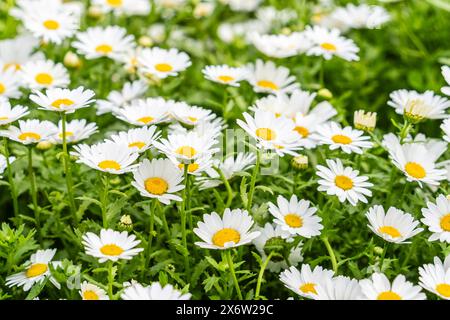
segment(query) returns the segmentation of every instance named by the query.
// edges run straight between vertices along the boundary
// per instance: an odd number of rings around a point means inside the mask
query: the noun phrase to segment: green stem
[[[380,260],[380,272],[384,271],[383,270],[383,265],[385,257],[387,251],[389,246],[389,242],[385,241],[382,254]]]
[[[261,155],[259,150],[257,150],[255,168],[254,166],[250,183],[250,187],[248,195],[247,206],[247,210],[250,214],[251,211],[253,199],[254,192],[255,188],[256,178],[258,174],[260,166],[260,159]]]
[[[186,226],[186,199],[188,184],[188,166],[186,163],[184,166],[184,178],[185,188],[183,189],[182,198],[181,211],[180,209],[181,219],[181,220],[182,242],[182,244],[186,251],[187,251],[187,247]],[[189,264],[188,257],[186,256],[184,257],[185,261],[185,265],[186,273],[189,269]]]
[[[228,180],[225,176],[223,172],[220,168],[216,168],[216,170],[219,174],[225,186],[227,193],[227,200],[225,204],[225,208],[229,208],[232,202],[233,197],[233,193],[232,189]]]
[[[265,269],[266,269],[269,262],[272,257],[274,252],[272,250],[269,255],[261,266],[258,277],[256,289],[255,294],[255,299],[258,300],[259,298],[262,281]]]
[[[150,267],[151,254],[151,250],[153,237],[154,227],[154,219],[156,207],[158,201],[156,198],[152,200],[152,203],[150,207],[149,218],[149,236],[148,240],[147,253],[146,266]]]
[[[113,300],[114,299],[113,290],[114,274],[113,276],[113,261],[108,261],[107,265],[108,273],[108,285],[107,292],[110,299],[111,300]]]
[[[101,195],[101,208],[102,214],[103,228],[107,228],[108,227],[107,214],[108,198],[109,186],[109,177],[107,173],[106,172],[103,176],[103,182],[104,186],[103,191]]]
[[[71,215],[72,215],[74,224],[77,225],[78,223],[78,219],[76,211],[76,207],[73,192],[73,182],[71,166],[70,157],[68,150],[66,132],[66,128],[67,116],[64,111],[62,114],[62,133],[64,160],[64,167],[66,182],[68,198]]]
[[[30,145],[28,148],[28,165],[30,184],[30,191],[32,199],[34,211],[35,220],[35,224],[37,229],[38,238],[41,234],[40,229],[40,214],[37,202],[37,193],[35,177],[33,167],[33,153],[32,151],[33,149]]]
[[[159,203],[158,201],[157,206],[158,210],[161,214],[162,224],[163,222],[163,227],[167,236],[168,241],[170,238],[171,240],[171,235],[169,227],[167,221],[164,211],[163,209],[162,211]]]
[[[237,292],[239,300],[243,300],[242,294],[240,289],[238,280],[235,273],[233,261],[232,262],[231,250],[229,249],[225,251],[225,254],[229,268],[230,268],[230,272],[232,276],[235,288]]]
[[[8,174],[8,178],[11,195],[13,203],[13,207],[14,213],[15,218],[19,218],[18,198],[15,184],[12,170],[10,160],[9,161],[10,154],[9,156],[8,140],[5,136],[3,139],[4,143],[5,155],[7,167]]]
[[[338,268],[336,257],[332,248],[327,237],[323,237],[322,240],[325,245],[327,250],[332,264],[332,268],[335,274],[337,274]]]
[[[400,135],[400,143],[403,143],[404,139],[406,138],[410,131],[412,127],[412,124],[409,122],[405,120],[402,128],[399,135]]]

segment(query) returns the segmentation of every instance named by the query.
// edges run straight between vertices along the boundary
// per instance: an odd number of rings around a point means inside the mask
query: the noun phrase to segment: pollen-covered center
[[[377,298],[377,300],[402,300],[401,296],[396,293],[392,291],[387,291],[380,293]]]
[[[312,283],[304,283],[304,284],[300,286],[299,290],[306,294],[317,294],[317,292],[315,288],[316,284]]]
[[[192,164],[188,164],[188,172],[192,173],[198,170],[199,166],[199,164],[195,163],[190,163]],[[181,164],[178,165],[179,169],[184,170],[184,167],[185,165],[181,163]]]
[[[309,135],[309,131],[306,127],[300,126],[296,126],[294,129],[296,132],[304,138],[305,138]]]
[[[99,300],[99,296],[92,290],[87,290],[83,292],[83,299],[86,300]]]
[[[43,22],[44,27],[49,30],[55,30],[59,29],[60,25],[58,21],[49,19]]]
[[[164,63],[159,63],[155,65],[155,69],[160,72],[169,72],[173,70],[173,68],[170,64]]]
[[[258,86],[266,89],[277,90],[279,89],[278,85],[271,81],[267,80],[261,80],[257,82],[257,84]]]
[[[332,140],[334,143],[343,144],[348,144],[352,143],[352,139],[350,137],[343,135],[338,134],[333,136],[332,135]]]
[[[103,55],[106,55],[112,52],[113,50],[112,46],[108,44],[100,44],[102,45],[98,45],[95,49],[96,52]]]
[[[396,238],[401,237],[401,233],[399,232],[397,228],[390,226],[382,226],[384,227],[380,227],[378,231],[381,233],[391,236],[392,238]]]
[[[291,213],[288,213],[284,218],[286,224],[293,228],[298,228],[302,227],[303,223],[303,219],[299,215]]]
[[[106,0],[107,4],[113,7],[118,7],[122,6],[123,2],[123,0],[107,0],[107,2]]]
[[[152,177],[147,179],[146,179],[144,183],[145,184],[145,188],[150,194],[157,195],[161,195],[167,192],[168,188],[168,183],[164,179],[157,177]]]
[[[450,285],[448,284],[442,283],[444,284],[439,284],[436,286],[436,290],[439,294],[443,296],[443,297],[450,298]]]
[[[194,157],[197,153],[197,152],[194,147],[188,146],[180,146],[175,152],[180,155],[185,157],[190,158]]]
[[[25,274],[27,278],[31,278],[39,276],[45,273],[48,269],[48,268],[47,264],[39,263],[34,263],[36,264],[32,264],[26,271]]]
[[[441,217],[440,222],[440,227],[445,231],[450,231],[450,213],[447,214]]]
[[[276,139],[276,132],[273,130],[269,128],[258,128],[255,133],[256,133],[256,136],[264,140],[270,141]]]
[[[1,82],[0,84],[0,94],[3,94],[6,90],[5,84],[4,86]]]
[[[137,121],[143,123],[143,124],[147,124],[153,121],[154,119],[153,117],[149,116],[144,116],[146,117],[142,117],[138,119],[137,120]]]
[[[340,188],[346,191],[347,190],[349,190],[353,188],[353,180],[348,177],[343,175],[339,175],[335,177],[335,185]]]
[[[228,228],[224,228],[215,233],[212,239],[213,244],[220,247],[224,247],[225,243],[231,242],[236,243],[234,244],[239,243],[240,239],[240,233],[234,229]]]
[[[108,256],[117,256],[123,253],[124,251],[123,249],[115,244],[109,244],[102,246],[100,249],[101,253]]]
[[[40,73],[35,76],[35,78],[36,82],[41,85],[51,85],[53,82],[53,76],[47,73]]]
[[[217,77],[219,78],[218,79],[223,82],[227,83],[233,81],[235,78],[231,76],[225,75],[221,75]]]
[[[75,102],[71,100],[66,98],[61,98],[63,99],[58,99],[54,101],[51,105],[56,108],[60,108],[62,106],[70,106],[74,104]]]
[[[39,140],[41,139],[41,135],[38,134],[33,132],[22,132],[18,137],[18,139],[23,141],[30,140]]]
[[[419,164],[415,162],[408,162],[405,166],[405,171],[411,176],[417,179],[421,179],[425,177],[426,176],[426,172],[422,165]]]
[[[107,169],[111,169],[116,170],[116,171],[121,169],[121,165],[117,162],[113,160],[103,160],[105,161],[101,161],[98,165],[98,167],[105,170]]]
[[[65,135],[66,138],[74,135],[74,133],[69,131],[67,131],[66,130]],[[62,140],[63,136],[63,133],[61,133],[63,132],[59,133],[58,137],[59,135],[59,139],[60,137]]]
[[[138,147],[136,148],[141,149],[144,147],[145,147],[146,144],[144,142],[140,141],[136,141],[136,142],[131,143],[127,146],[130,148]]]
[[[334,52],[338,49],[337,48],[334,44],[327,42],[325,42],[320,45],[323,49],[324,49],[328,51]]]

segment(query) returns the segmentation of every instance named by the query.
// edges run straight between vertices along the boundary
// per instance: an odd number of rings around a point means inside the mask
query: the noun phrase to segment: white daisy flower
[[[419,284],[425,289],[432,293],[437,295],[443,299],[450,300],[450,255],[447,255],[443,263],[438,257],[434,257],[434,264],[426,264],[419,268]]]
[[[265,6],[257,9],[256,16],[258,20],[267,24],[270,26],[277,25],[281,25],[281,26],[285,25],[294,20],[298,18],[297,12],[291,8],[287,8],[279,10],[272,6]]]
[[[198,222],[197,227],[192,231],[204,242],[195,242],[196,245],[202,248],[209,249],[216,249],[223,250],[244,245],[249,243],[260,235],[259,231],[249,232],[254,222],[252,218],[246,210],[236,209],[232,210],[226,208],[222,217],[215,212],[203,215],[203,221]]]
[[[316,289],[317,293],[314,299],[317,300],[357,300],[361,299],[362,295],[361,287],[358,280],[343,276],[337,276],[333,278],[327,278],[324,282],[317,285]]]
[[[288,35],[278,34],[280,35],[260,34],[256,32],[252,32],[249,37],[250,37],[250,41],[258,50],[264,54],[269,57],[278,58],[285,58],[294,56],[307,51],[311,47],[311,43],[309,39],[302,33],[298,32],[294,32]]]
[[[113,110],[115,116],[120,119],[131,124],[139,126],[147,126],[167,121],[168,117],[175,102],[171,100],[167,101],[162,98],[148,98],[144,99],[140,99],[131,101],[127,106]]]
[[[135,235],[128,235],[127,231],[120,232],[109,229],[101,229],[99,236],[91,232],[84,234],[82,238],[82,243],[85,247],[86,254],[98,258],[100,263],[103,263],[107,261],[117,261],[121,259],[129,260],[145,249],[137,247],[141,241],[136,239]]]
[[[60,261],[51,261],[56,253],[56,249],[46,249],[44,250],[37,250],[30,258],[25,264],[25,270],[19,273],[6,277],[6,286],[10,287],[14,286],[23,287],[23,291],[29,291],[36,283],[40,283],[45,280],[46,277],[49,277],[50,282],[54,285],[59,289],[60,285],[56,280],[51,274],[49,265],[52,264],[53,267],[56,267],[60,265]]]
[[[253,240],[254,245],[260,254],[263,262],[267,259],[267,257],[270,252],[265,250],[266,244],[271,243],[275,241],[280,241],[284,242],[287,235],[285,231],[283,231],[280,225],[273,226],[272,224],[266,223],[264,227],[257,230],[261,232],[260,236]],[[289,266],[283,257],[277,256],[273,256],[269,262],[266,268],[272,272],[278,273],[282,270],[286,269],[290,266],[296,266],[303,260],[301,244],[300,242],[299,245],[291,248],[287,259],[289,262]]]
[[[206,109],[196,106],[191,106],[186,103],[180,102],[175,108],[171,108],[171,113],[170,111],[171,116],[180,122],[186,125],[194,126],[202,122],[207,122],[211,120],[217,116],[210,110]]]
[[[14,71],[19,71],[25,63],[30,62],[28,61],[43,60],[45,55],[41,52],[34,53],[34,49],[39,45],[39,41],[30,35],[26,34],[27,35],[20,35],[12,39],[8,39],[0,41],[0,60],[3,64],[3,70],[6,70],[10,68]]]
[[[26,86],[27,86],[31,89],[46,89],[58,87],[66,87],[69,85],[70,81],[69,75],[67,70],[62,64],[58,63],[55,64],[52,60],[39,60],[37,61],[30,61],[23,65],[20,71],[20,74]]]
[[[49,140],[57,131],[56,125],[49,121],[40,121],[36,119],[31,119],[25,121],[19,120],[18,127],[14,126],[9,126],[7,130],[0,131],[0,136],[5,136],[10,139],[21,143],[26,145],[43,141]]]
[[[262,1],[263,0],[248,0],[244,1],[240,0],[221,0],[222,3],[229,5],[229,6],[232,11],[236,11],[251,12],[256,10]]]
[[[450,100],[440,96],[436,95],[430,90],[420,93],[414,90],[401,89],[394,91],[390,94],[390,99],[387,104],[395,109],[396,113],[404,115],[409,119],[416,122],[426,119],[441,119],[449,117],[445,110],[450,107]]]
[[[368,181],[368,176],[359,176],[359,171],[355,170],[350,167],[344,167],[340,159],[330,160],[326,159],[327,167],[318,164],[316,174],[323,179],[318,180],[319,187],[318,188],[319,191],[326,191],[328,195],[336,195],[341,203],[347,201],[354,206],[360,201],[364,203],[368,202],[366,197],[371,197],[372,193],[368,188],[374,185]]]
[[[190,132],[186,134],[175,134],[169,135],[167,139],[161,139],[160,141],[154,142],[154,146],[169,157],[183,163],[191,163],[200,158],[213,154],[219,150],[212,147],[217,141],[207,136],[201,136],[194,132]]]
[[[401,145],[398,137],[391,133],[384,136],[383,143],[388,152],[393,164],[405,174],[407,180],[411,182],[417,181],[420,187],[422,187],[422,182],[430,185],[439,185],[440,181],[446,179],[446,169],[436,169],[436,161],[445,151],[447,147],[447,143],[440,141],[418,142],[406,143]]]
[[[159,138],[160,134],[156,126],[151,126],[149,127],[145,126],[140,128],[131,129],[126,132],[120,132],[117,134],[110,136],[108,140],[104,140],[106,141],[110,140],[115,143],[120,144],[124,144],[128,146],[132,152],[142,153],[149,149],[153,144],[153,142]]]
[[[149,0],[93,0],[92,4],[99,7],[103,13],[107,13],[112,12],[117,15],[124,15],[128,16],[137,15],[145,15],[149,13],[151,8]]]
[[[446,95],[450,96],[450,67],[448,66],[442,66],[441,69],[442,74],[445,80],[448,85],[441,88],[441,92],[445,94]]]
[[[22,94],[20,90],[21,83],[21,79],[14,68],[9,68],[6,64],[2,64],[0,59],[0,100],[9,99],[13,98],[16,99],[21,98]]]
[[[444,132],[443,139],[449,143],[450,143],[450,119],[445,119],[447,120],[444,120],[440,127]]]
[[[180,201],[183,199],[174,193],[176,193],[184,188],[183,182],[183,174],[169,159],[154,159],[150,161],[148,159],[144,159],[133,173],[134,180],[131,184],[138,190],[142,196],[157,199],[164,204],[168,204],[172,201]]]
[[[28,108],[20,105],[15,105],[17,106],[12,107],[9,101],[7,100],[0,99],[0,126],[2,126],[13,122],[29,114]]]
[[[348,61],[358,61],[359,59],[358,55],[359,49],[353,41],[353,40],[343,37],[338,29],[332,29],[330,30],[326,28],[318,26],[311,27],[307,26],[305,32],[304,30],[305,35],[313,44],[307,52],[308,55],[320,56],[329,61],[334,55]]]
[[[396,277],[391,284],[388,278],[383,273],[373,273],[370,279],[364,279],[359,281],[366,300],[426,300],[425,294],[421,292],[421,287],[414,284],[406,280],[405,276],[401,274],[396,276]]]
[[[120,91],[111,91],[107,96],[106,100],[96,100],[97,110],[97,115],[100,115],[114,111],[114,110],[122,108],[128,104],[132,101],[142,97],[148,89],[148,86],[146,82],[138,80],[131,82],[126,82]]]
[[[105,290],[104,290],[96,285],[89,283],[85,280],[81,285],[79,292],[79,293],[82,298],[82,300],[109,300],[109,298]]]
[[[179,72],[186,70],[191,64],[189,56],[184,52],[182,52],[174,48],[168,50],[157,47],[143,49],[139,54],[138,59],[141,71],[145,74],[149,74],[158,78],[163,79],[169,76],[177,76]]]
[[[227,124],[223,118],[217,117],[214,113],[214,118],[212,118],[207,121],[203,121],[197,122],[196,126],[187,126],[182,124],[178,122],[172,122],[168,127],[168,134],[186,134],[190,132],[195,132],[200,136],[209,137],[215,139],[221,135],[223,130],[227,127]],[[178,108],[178,104],[179,105],[183,104],[178,102],[171,110]]]
[[[16,0],[17,7],[12,8],[10,11],[11,15],[19,20],[24,20],[25,17],[42,8],[58,7],[62,10],[68,10],[79,18],[80,17],[85,6],[77,1],[66,2],[63,0]]]
[[[418,229],[419,221],[415,220],[412,215],[394,207],[390,207],[386,214],[383,207],[379,205],[375,205],[368,210],[366,216],[369,221],[368,228],[380,237],[389,242],[400,244],[408,243],[410,242],[405,241],[423,231],[422,227]]]
[[[252,137],[257,140],[257,146],[270,150],[274,150],[279,156],[284,156],[284,154],[297,155],[296,150],[301,149],[301,142],[296,132],[294,131],[295,125],[292,120],[282,117],[276,117],[276,115],[271,112],[257,110],[253,118],[247,113],[243,114],[245,122],[239,119],[237,120],[237,124],[247,132]]]
[[[258,59],[255,64],[250,64],[247,66],[248,72],[248,82],[252,85],[255,92],[270,93],[274,94],[283,93],[290,93],[301,87],[296,81],[295,76],[290,76],[290,72],[288,68],[284,67],[278,67],[271,61],[264,62]]]
[[[331,18],[336,21],[340,25],[345,26],[345,29],[351,28],[354,29],[361,29],[365,28],[370,29],[375,29],[380,27],[384,24],[390,20],[390,15],[383,7],[379,6],[370,5],[364,4],[356,5],[352,4],[348,4],[344,7],[339,7],[331,13]]]
[[[84,119],[75,119],[66,123],[66,143],[76,143],[82,140],[89,138],[93,134],[97,132],[98,130],[96,123],[89,123]],[[51,139],[52,142],[58,144],[63,144],[63,134],[62,121],[59,121],[58,126],[58,131]]]
[[[324,229],[320,222],[322,219],[315,214],[317,210],[316,208],[310,206],[310,202],[302,199],[298,200],[296,195],[294,195],[288,200],[280,195],[277,198],[277,206],[269,201],[269,211],[274,217],[274,223],[281,226],[282,230],[292,236],[299,235],[306,238],[310,238],[314,236],[320,235],[320,230]]]
[[[2,177],[1,175],[3,174],[7,167],[7,161],[6,157],[1,154],[0,155],[0,178]],[[16,160],[16,158],[14,157],[9,157],[8,159],[10,164]]]
[[[246,68],[238,67],[231,67],[227,65],[208,65],[203,68],[202,72],[205,78],[211,81],[227,85],[238,87],[240,86],[239,82],[246,79],[248,71]]]
[[[95,59],[103,57],[107,57],[117,61],[120,57],[134,47],[134,36],[128,35],[126,29],[118,26],[108,26],[104,28],[100,27],[93,27],[89,28],[84,32],[77,33],[76,37],[77,41],[73,42],[72,46],[77,49],[78,53],[83,55],[88,59]]]
[[[139,154],[130,150],[126,144],[122,144],[120,145],[109,141],[107,142],[99,143],[89,146],[85,144],[77,145],[74,148],[75,152],[72,154],[78,157],[77,163],[82,163],[94,169],[113,174],[123,174],[134,170],[138,166],[132,164],[139,156]]]
[[[342,149],[342,151],[348,154],[353,153],[362,154],[364,149],[372,148],[373,144],[369,141],[371,137],[367,136],[363,136],[364,132],[359,130],[354,129],[349,126],[342,128],[338,123],[334,122],[329,122],[321,125],[316,128],[316,132],[312,138],[316,140],[321,144],[329,145],[330,150]]]
[[[286,270],[280,274],[280,279],[286,287],[294,292],[299,295],[306,298],[313,299],[317,298],[317,290],[319,285],[326,283],[327,279],[332,279],[334,274],[335,273],[331,270],[324,269],[320,266],[316,266],[312,271],[310,266],[306,264],[301,264],[300,270],[293,266]]]
[[[49,89],[46,90],[45,94],[44,94],[37,90],[34,90],[34,94],[30,95],[30,100],[31,100],[40,106],[40,109],[59,112],[72,113],[81,108],[90,107],[88,106],[96,100],[92,99],[95,95],[93,91],[88,89],[86,90],[81,86],[74,90],[57,88]]]
[[[250,30],[260,33],[265,33],[269,31],[270,27],[266,22],[254,19],[251,19],[243,22],[229,23],[221,23],[217,30],[217,35],[222,41],[226,43],[230,43],[239,38],[246,38],[248,42],[250,33],[247,31]]]
[[[427,225],[429,230],[432,234],[428,240],[431,241],[440,240],[438,241],[450,243],[450,199],[445,196],[441,194],[436,199],[436,203],[427,202],[427,208],[422,208],[422,215],[425,217],[420,221],[424,224]]]
[[[121,295],[121,300],[190,300],[192,294],[188,293],[184,294],[169,284],[167,284],[163,287],[159,282],[155,282],[150,285],[145,287],[139,283],[135,283],[125,288],[125,289]]]

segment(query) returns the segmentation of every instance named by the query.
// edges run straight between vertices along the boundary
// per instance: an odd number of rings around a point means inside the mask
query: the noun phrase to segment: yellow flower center
[[[120,164],[117,162],[113,160],[103,160],[105,161],[101,161],[98,165],[98,167],[105,170],[107,169],[120,170],[121,168]]]
[[[55,30],[59,29],[60,25],[59,22],[58,22],[54,20],[47,20],[43,22],[44,27],[48,29],[49,30]]]
[[[232,242],[236,243],[235,244],[239,243],[240,239],[240,235],[239,232],[234,229],[228,228],[224,228],[215,233],[212,239],[213,244],[220,247],[224,247],[225,243]]]
[[[382,226],[384,227],[380,227],[378,231],[381,233],[386,234],[392,237],[393,238],[397,238],[401,236],[401,233],[395,227],[389,226]]]
[[[26,270],[25,274],[27,278],[31,278],[39,276],[45,273],[48,269],[48,268],[47,264],[40,263],[36,263],[32,265]]]
[[[306,138],[309,134],[309,130],[307,128],[300,126],[296,126],[294,129],[296,132],[304,138]]]
[[[74,133],[69,131],[66,131],[65,136],[66,138],[74,135]],[[63,138],[63,133],[59,133],[59,138],[63,139],[61,138]]]
[[[137,120],[137,121],[142,123],[147,124],[153,121],[154,119],[153,117],[147,116],[146,117],[142,117],[138,119]]]
[[[157,177],[152,177],[147,179],[146,179],[144,183],[145,185],[145,189],[150,193],[156,195],[161,195],[165,193],[168,189],[168,184],[164,179]]]
[[[1,83],[0,84],[0,94],[2,94],[6,91],[6,87]]]
[[[436,291],[441,295],[447,298],[449,298],[450,296],[450,285],[448,284],[443,283],[436,286]]]
[[[198,121],[198,118],[190,116],[188,118],[189,121],[194,122],[194,123]]]
[[[422,165],[419,164],[414,162],[408,162],[405,166],[405,171],[411,176],[417,179],[421,179],[425,177],[426,176],[426,172]]]
[[[303,223],[303,221],[301,217],[299,215],[290,213],[285,216],[284,219],[287,225],[288,225],[293,228],[298,228],[302,227]]]
[[[276,137],[276,132],[273,130],[269,128],[258,128],[256,131],[256,136],[264,140],[270,141],[275,139]]]
[[[0,116],[0,121],[3,120],[8,120],[9,118],[5,116]]]
[[[108,256],[117,256],[123,253],[124,250],[120,247],[114,244],[109,244],[102,246],[100,249],[101,253]]]
[[[191,158],[196,155],[197,151],[193,147],[189,146],[180,146],[175,152],[178,154],[188,158]]]
[[[102,45],[98,45],[95,50],[96,50],[97,53],[104,55],[106,55],[112,52],[113,50],[112,46],[107,44],[100,44]]]
[[[38,134],[33,132],[22,132],[18,137],[18,139],[23,141],[30,140],[40,140],[41,138],[42,137]]]
[[[396,293],[392,291],[387,291],[380,293],[377,298],[377,300],[402,300],[401,296]]]
[[[107,0],[107,2],[106,0],[107,4],[113,7],[120,7],[122,5],[123,1],[121,0]]]
[[[99,300],[99,296],[93,291],[91,290],[87,290],[83,292],[83,299],[86,300]]]
[[[155,65],[155,69],[160,72],[169,72],[173,70],[172,66],[168,64],[164,63],[160,63]]]
[[[65,106],[70,106],[74,104],[74,101],[73,101],[69,99],[64,98],[62,99],[58,99],[54,101],[51,105],[56,108],[60,108],[63,104]]]
[[[21,69],[21,65],[17,63],[13,62],[8,63],[4,64],[3,71],[5,71],[11,67],[12,67],[17,71]]]
[[[35,79],[38,84],[43,85],[51,85],[53,82],[53,76],[47,73],[40,73],[36,75]]]
[[[338,49],[337,48],[334,44],[326,42],[325,42],[320,45],[323,49],[324,49],[328,51],[330,51],[334,52]]]
[[[223,82],[227,82],[226,83],[230,82],[234,80],[234,77],[233,77],[226,75],[220,75],[222,76],[218,76],[218,79]]]
[[[349,190],[353,188],[353,180],[348,177],[343,175],[339,175],[335,177],[335,182],[336,186],[346,191],[347,190]]]
[[[196,163],[190,163],[192,164],[188,164],[188,172],[192,173],[193,172],[197,171],[199,167],[200,166]],[[178,166],[180,170],[183,170],[184,168],[184,164],[179,164]]]
[[[339,135],[334,135],[332,138],[333,142],[340,144],[348,144],[352,143],[352,139],[347,136],[337,134]]]
[[[141,149],[144,147],[145,147],[146,144],[144,142],[138,141],[136,142],[131,143],[127,146],[130,148],[138,147],[136,148]]]
[[[317,292],[315,288],[316,285],[313,283],[306,283],[302,285],[301,285],[299,289],[304,293],[307,294],[317,294]]]
[[[441,218],[440,223],[441,228],[445,231],[450,231],[450,213],[447,214]]]
[[[278,85],[271,81],[267,80],[261,80],[257,82],[257,85],[260,87],[273,90],[277,90],[279,89]]]

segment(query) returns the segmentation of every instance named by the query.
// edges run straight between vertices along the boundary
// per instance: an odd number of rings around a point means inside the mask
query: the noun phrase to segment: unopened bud
[[[320,97],[328,100],[333,98],[333,95],[331,91],[326,88],[323,88],[318,91],[318,96]]]
[[[367,112],[367,113],[363,110],[356,110],[354,114],[354,124],[355,128],[366,131],[373,131],[376,126],[376,122],[377,114],[376,112]]]
[[[70,51],[68,51],[64,57],[64,59],[63,61],[65,66],[69,67],[70,68],[79,68],[81,65],[81,60],[78,56],[78,55]]]
[[[430,111],[430,107],[422,100],[418,99],[414,99],[412,100],[408,100],[404,108],[404,118],[411,123],[415,124],[420,122],[424,120],[426,118]]]
[[[214,9],[214,5],[213,3],[205,2],[201,2],[197,4],[194,10],[193,14],[195,18],[200,18],[205,17],[210,15]]]
[[[291,162],[292,166],[297,169],[300,170],[308,168],[308,157],[305,155],[300,155],[295,157],[294,157]]]
[[[138,39],[138,44],[143,47],[149,47],[153,45],[153,40],[148,36],[144,36],[146,35],[142,36]]]
[[[103,14],[102,8],[99,6],[93,5],[89,7],[88,12],[88,16],[92,18],[96,19],[100,18]]]
[[[293,32],[292,31],[290,28],[286,27],[285,27],[281,29],[281,33],[284,35],[289,35]]]
[[[118,228],[121,230],[130,232],[133,228],[133,223],[131,217],[128,215],[123,215],[120,219],[119,223],[118,224]]]
[[[37,144],[36,148],[40,150],[46,150],[50,149],[53,145],[50,141],[42,141]]]
[[[111,186],[112,185],[117,185],[121,183],[121,181],[120,177],[116,177],[112,179],[110,179]]]
[[[373,248],[375,254],[380,255],[382,255],[384,250],[382,247],[376,246],[375,248],[374,246],[374,250]]]

